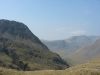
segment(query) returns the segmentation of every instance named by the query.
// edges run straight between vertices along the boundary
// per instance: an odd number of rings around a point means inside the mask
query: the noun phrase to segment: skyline
[[[34,34],[41,39],[48,40],[54,40],[65,39],[72,36],[83,35],[100,35],[99,31],[100,19],[100,1],[98,0],[73,0],[75,1],[71,0],[0,0],[0,19],[4,19],[13,20],[17,21],[22,22],[29,27]]]

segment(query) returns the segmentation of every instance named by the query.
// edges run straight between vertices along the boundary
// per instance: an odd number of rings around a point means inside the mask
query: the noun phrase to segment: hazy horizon
[[[35,35],[41,39],[48,40],[59,40],[68,38],[72,36],[85,35],[94,35],[98,36],[100,35],[99,31],[99,27],[100,21],[99,22],[100,16],[100,1],[98,0],[73,0],[75,1],[71,0],[0,0],[0,8],[1,10],[0,15],[0,19],[16,20],[17,21],[22,22],[28,26]]]

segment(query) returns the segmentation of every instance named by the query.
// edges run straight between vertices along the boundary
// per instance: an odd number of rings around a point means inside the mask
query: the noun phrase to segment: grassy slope
[[[25,72],[21,71],[17,71],[8,69],[0,68],[0,75],[100,75],[100,61],[96,60],[85,64],[74,66],[76,67],[72,67],[66,70],[49,70],[35,71],[27,71]]]

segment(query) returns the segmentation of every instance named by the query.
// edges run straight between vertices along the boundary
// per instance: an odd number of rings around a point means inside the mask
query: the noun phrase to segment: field
[[[24,71],[26,72],[22,71],[18,71],[9,69],[1,68],[0,69],[0,75],[100,75],[100,61],[96,60],[97,61],[93,61],[85,64],[75,66],[65,70],[48,70],[34,71]]]

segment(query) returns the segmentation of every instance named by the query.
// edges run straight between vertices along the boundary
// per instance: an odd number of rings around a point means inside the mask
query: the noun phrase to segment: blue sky
[[[99,31],[100,23],[100,0],[0,0],[0,19],[6,19],[19,21],[24,23],[30,28],[33,33],[41,39],[50,40],[54,40],[63,39],[67,38],[71,36],[82,35],[100,35]]]

